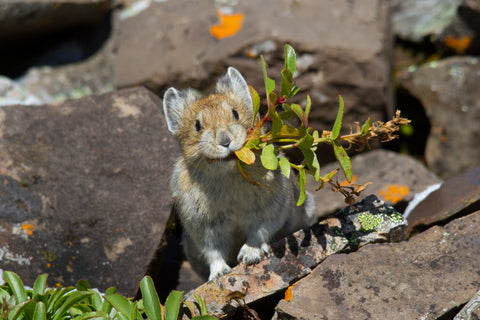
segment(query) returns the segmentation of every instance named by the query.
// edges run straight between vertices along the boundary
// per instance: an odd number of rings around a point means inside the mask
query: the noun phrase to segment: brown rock
[[[480,83],[477,78],[480,71],[480,64],[478,58],[472,57],[454,57],[438,62],[433,62],[409,72],[404,72],[399,76],[400,84],[405,88],[422,103],[432,126],[430,135],[427,141],[425,156],[428,167],[442,178],[446,179],[480,165],[480,147],[479,143],[480,131],[478,124],[478,118],[480,118]]]
[[[363,194],[375,194],[389,205],[393,205],[400,211],[405,207],[406,203],[410,201],[416,193],[420,192],[430,185],[441,181],[435,175],[428,171],[422,163],[408,156],[385,150],[375,150],[357,155],[351,158],[353,173],[353,183],[360,184],[364,184],[368,182],[372,182],[372,184],[368,185]],[[326,216],[345,206],[344,197],[339,193],[332,192],[330,186],[326,185],[322,190],[312,192],[316,199],[318,216]],[[335,169],[339,168],[339,164],[335,162],[321,167],[321,175],[324,175]],[[308,184],[308,190],[315,190],[318,185],[313,178],[309,177]],[[338,181],[341,182],[345,180],[345,175],[341,171],[337,173]]]
[[[276,309],[278,319],[437,319],[454,309],[466,303],[478,289],[480,282],[478,267],[480,263],[480,211],[463,218],[455,220],[443,227],[436,226],[406,242],[371,245],[362,248],[355,253],[331,255],[307,277],[298,282],[292,289],[293,298],[289,301],[281,300]]]
[[[0,201],[1,250],[0,269],[17,272],[27,285],[32,286],[35,279],[40,273],[49,273],[51,284],[73,285],[80,279],[88,280],[92,286],[104,290],[114,285],[123,295],[133,296],[139,281],[145,274],[159,244],[171,209],[171,197],[167,182],[174,162],[176,144],[167,130],[161,107],[161,100],[146,89],[136,88],[114,93],[67,101],[61,104],[38,106],[8,106],[0,109],[0,164],[1,184]]]
[[[405,212],[404,216],[408,219],[408,226],[406,231],[407,235],[416,230],[421,230],[434,224],[444,223],[459,214],[465,214],[470,213],[479,209],[480,201],[480,167],[477,167],[464,174],[457,176],[446,181],[436,190],[431,193],[411,210],[407,208],[409,212]]]
[[[286,0],[280,1],[242,1],[228,8],[235,13],[243,14],[242,28],[233,36],[217,39],[210,32],[210,28],[218,23],[217,9],[212,2],[194,2],[183,0],[158,3],[152,2],[148,8],[127,19],[122,13],[117,20],[115,33],[118,50],[116,65],[116,86],[123,87],[142,84],[160,94],[169,86],[182,87],[190,86],[202,90],[211,89],[215,79],[230,65],[235,66],[259,92],[263,91],[263,80],[258,56],[263,53],[269,66],[269,75],[273,78],[278,77],[283,66],[283,46],[285,42],[292,43],[297,52],[298,64],[296,80],[299,86],[312,97],[311,125],[318,129],[329,129],[335,119],[338,106],[338,95],[342,93],[346,106],[345,123],[352,124],[354,120],[365,121],[368,116],[380,121],[386,113],[390,113],[390,84],[389,65],[390,45],[388,1],[372,0],[357,2],[343,0],[338,2],[310,0],[298,2]]]

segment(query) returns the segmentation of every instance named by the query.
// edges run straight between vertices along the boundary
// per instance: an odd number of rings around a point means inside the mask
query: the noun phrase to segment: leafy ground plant
[[[118,294],[115,288],[109,288],[103,297],[96,291],[91,289],[87,281],[80,280],[76,286],[47,288],[47,274],[42,274],[37,278],[32,289],[26,288],[17,274],[4,270],[3,277],[5,284],[0,287],[1,320],[54,320],[69,319],[84,320],[88,319],[127,320],[147,319],[154,320],[175,320],[180,318],[185,314],[195,320],[212,320],[217,318],[206,314],[205,302],[197,298],[198,307],[183,300],[183,292],[177,291],[171,292],[164,305],[161,304],[151,278],[146,276],[141,280],[140,287],[142,294],[142,299],[135,301]]]
[[[335,123],[331,131],[324,130],[321,134],[309,126],[308,117],[312,107],[310,98],[307,94],[305,106],[289,102],[291,98],[295,96],[299,90],[292,79],[296,69],[296,54],[293,48],[287,44],[284,49],[284,67],[281,73],[281,79],[280,88],[276,90],[276,84],[274,80],[268,77],[265,60],[261,55],[261,63],[266,93],[267,112],[263,118],[259,115],[260,109],[260,97],[254,88],[249,86],[254,106],[254,115],[245,146],[236,152],[238,168],[245,179],[251,183],[258,185],[245,171],[246,166],[254,163],[258,154],[262,164],[266,169],[275,170],[279,167],[285,176],[289,178],[292,168],[298,171],[298,182],[300,190],[300,196],[296,205],[300,206],[305,200],[305,193],[306,173],[311,174],[319,184],[318,191],[327,183],[331,185],[334,191],[341,192],[345,196],[347,204],[351,205],[368,183],[364,185],[351,184],[347,186],[342,185],[333,179],[338,169],[321,176],[320,166],[315,152],[319,143],[325,143],[331,145],[340,167],[350,184],[352,177],[352,167],[347,151],[352,145],[356,145],[359,151],[370,147],[368,141],[376,136],[385,142],[396,138],[396,133],[401,125],[408,124],[410,120],[399,117],[401,112],[397,111],[394,118],[386,123],[379,121],[372,123],[369,117],[361,127],[359,123],[355,123],[349,134],[341,135],[344,110],[344,101],[339,95],[339,107]],[[305,159],[299,164],[293,164],[280,151],[290,148],[298,148],[302,153]],[[291,118],[298,118],[300,123],[299,127],[294,127],[291,123]],[[267,133],[263,128],[267,122],[271,122],[271,128]],[[347,150],[343,145],[348,145]]]

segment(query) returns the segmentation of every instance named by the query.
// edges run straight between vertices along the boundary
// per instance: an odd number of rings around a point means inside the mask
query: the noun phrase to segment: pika
[[[230,272],[232,267],[239,262],[250,264],[257,263],[268,249],[268,243],[314,223],[316,218],[313,196],[307,192],[305,203],[299,207],[295,206],[299,196],[298,186],[294,177],[286,178],[279,169],[275,171],[268,170],[263,167],[258,157],[254,164],[246,166],[245,172],[260,186],[256,186],[244,180],[237,167],[233,152],[243,147],[253,118],[253,104],[246,81],[235,68],[229,67],[226,74],[220,78],[216,84],[216,93],[201,99],[196,99],[191,90],[179,91],[172,87],[165,92],[163,99],[163,107],[168,129],[177,139],[182,153],[175,164],[170,184],[172,191],[176,210],[183,228],[182,241],[186,257],[197,272],[206,279],[210,280]]]

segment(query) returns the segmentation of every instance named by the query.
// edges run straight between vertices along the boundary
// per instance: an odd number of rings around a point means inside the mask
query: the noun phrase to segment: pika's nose
[[[230,133],[226,130],[224,129],[222,129],[217,132],[216,139],[217,144],[222,146],[225,147],[229,147],[229,146],[232,141],[232,137]]]

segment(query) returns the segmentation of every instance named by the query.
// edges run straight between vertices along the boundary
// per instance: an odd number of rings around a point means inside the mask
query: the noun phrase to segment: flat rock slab
[[[426,227],[450,219],[456,214],[467,208],[475,206],[478,209],[480,198],[480,167],[476,167],[468,172],[445,181],[438,189],[434,191],[411,211],[407,218],[409,224],[405,233],[409,234],[416,229]]]
[[[330,129],[335,119],[338,106],[338,95],[342,94],[346,105],[344,123],[351,124],[355,121],[365,121],[369,115],[376,120],[393,111],[385,109],[390,105],[390,67],[391,35],[389,31],[389,5],[387,1],[369,0],[358,2],[346,0],[334,2],[327,0],[308,0],[297,2],[288,0],[246,1],[197,1],[179,0],[175,1],[151,1],[148,7],[134,14],[120,13],[115,24],[115,36],[117,47],[115,74],[117,87],[144,85],[160,95],[168,86],[183,87],[189,86],[206,91],[212,88],[217,76],[224,73],[227,67],[231,65],[237,68],[254,88],[261,93],[264,87],[259,57],[263,53],[269,68],[269,76],[278,80],[283,63],[283,45],[290,42],[297,52],[298,62],[296,80],[299,87],[310,94],[313,106],[310,115],[310,124],[317,129]],[[240,27],[228,37],[217,38],[211,33],[212,27],[228,29],[229,17],[225,17],[226,25],[220,24],[219,11],[235,13]]]
[[[204,284],[186,295],[186,300],[195,301],[193,294],[205,299],[209,313],[217,316],[232,315],[239,307],[239,303],[231,298],[239,293],[247,304],[284,291],[290,285],[310,273],[313,268],[330,255],[347,250],[353,250],[368,243],[400,240],[403,236],[403,231],[406,225],[406,221],[393,207],[386,205],[376,197],[372,195],[355,204],[353,208],[348,207],[329,218],[309,228],[295,233],[273,244],[267,256],[260,263],[249,266],[241,264],[235,267],[231,273]]]
[[[480,274],[477,269],[480,264],[480,211],[453,221],[443,227],[436,226],[412,238],[408,242],[378,244],[366,246],[353,253],[330,256],[307,277],[298,282],[291,290],[293,296],[290,301],[281,300],[277,307],[277,319],[437,319],[451,310],[462,306],[477,292],[480,285]]]
[[[176,152],[176,143],[168,132],[161,107],[161,100],[146,89],[136,88],[114,93],[67,101],[61,104],[37,106],[10,106],[0,109],[0,269],[15,271],[30,287],[40,273],[49,273],[51,284],[73,285],[80,279],[88,280],[92,286],[104,290],[114,285],[123,295],[134,296],[139,280],[144,276],[159,244],[171,209],[171,195],[167,184]]]
[[[431,172],[420,162],[411,157],[394,152],[385,150],[374,150],[351,157],[353,174],[353,183],[360,184],[364,184],[368,182],[372,182],[363,193],[376,195],[390,205],[396,206],[411,201],[416,193],[420,192],[429,186],[441,181],[438,177]],[[322,190],[316,191],[312,191],[317,203],[317,216],[326,216],[345,206],[344,197],[339,193],[332,192],[330,187],[327,184]],[[339,164],[335,162],[321,167],[322,175],[326,174],[335,169],[339,168]],[[309,190],[315,190],[318,185],[310,175],[307,181]],[[341,170],[337,173],[338,181],[346,183],[344,174]]]
[[[428,167],[443,179],[447,179],[480,165],[480,127],[477,122],[480,117],[480,60],[476,57],[455,57],[433,62],[416,69],[399,73],[398,77],[400,84],[421,102],[431,123],[431,131],[426,143],[425,157]]]

